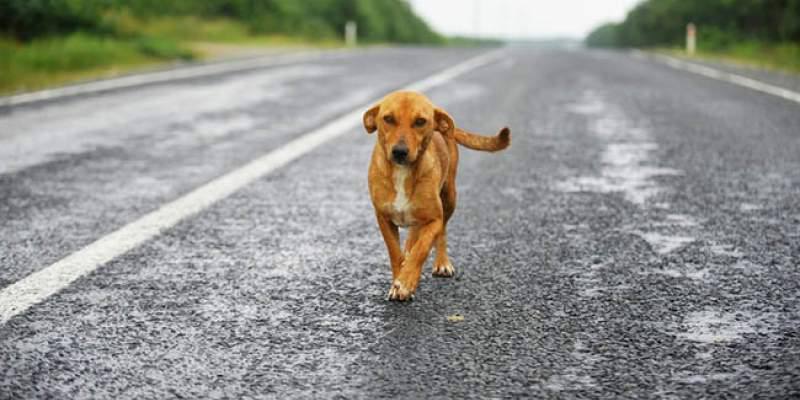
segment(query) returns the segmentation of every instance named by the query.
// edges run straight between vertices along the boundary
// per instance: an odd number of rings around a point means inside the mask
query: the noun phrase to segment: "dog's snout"
[[[392,148],[392,157],[397,163],[405,162],[407,158],[409,153],[409,149],[405,143],[399,143]]]
[[[394,146],[392,151],[392,155],[397,158],[404,158],[408,156],[408,150],[407,146],[403,145],[396,145],[398,146]]]

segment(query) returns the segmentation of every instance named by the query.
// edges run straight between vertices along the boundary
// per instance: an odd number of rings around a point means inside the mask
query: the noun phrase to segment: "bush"
[[[429,28],[412,10],[405,0],[175,0],[168,1],[158,0],[0,0],[0,24],[7,34],[24,41],[46,36],[83,31],[109,35],[132,34],[138,20],[146,20],[163,17],[196,17],[202,19],[231,19],[241,22],[252,32],[296,35],[315,39],[340,37],[347,20],[355,20],[359,25],[359,37],[364,40],[409,43],[442,43],[443,39]]]
[[[615,47],[619,46],[619,37],[618,39],[619,24],[610,23],[601,26],[592,31],[585,40],[586,44],[591,47]]]
[[[800,42],[800,0],[665,0],[646,0],[635,7],[628,13],[624,21],[617,25],[610,24],[599,28],[587,37],[586,43],[591,46],[607,46],[610,42],[604,39],[613,38],[614,46],[627,47],[671,46],[682,45],[684,41],[686,25],[692,21],[698,28],[698,45],[713,49],[721,49],[743,40],[752,40],[770,43],[791,42]]]

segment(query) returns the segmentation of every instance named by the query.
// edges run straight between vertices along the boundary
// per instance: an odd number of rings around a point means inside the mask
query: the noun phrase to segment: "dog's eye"
[[[388,124],[394,124],[395,122],[395,121],[394,117],[390,115],[387,115],[383,117],[383,120]]]
[[[414,124],[416,127],[420,127],[424,126],[427,122],[427,120],[423,118],[417,118],[414,123]]]

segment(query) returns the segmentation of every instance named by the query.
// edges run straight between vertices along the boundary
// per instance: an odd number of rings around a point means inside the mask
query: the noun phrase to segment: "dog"
[[[369,191],[379,227],[387,248],[392,270],[392,281],[388,295],[389,300],[405,301],[413,298],[419,282],[423,266],[432,246],[437,248],[432,274],[437,277],[452,277],[456,273],[447,253],[446,226],[456,207],[456,177],[460,145],[475,150],[493,152],[507,148],[511,141],[511,132],[506,126],[495,136],[481,136],[457,128],[451,116],[420,93],[409,91],[397,91],[389,94],[363,114],[363,125],[368,134],[378,132],[369,167]],[[409,228],[403,251],[400,244],[399,227]]]

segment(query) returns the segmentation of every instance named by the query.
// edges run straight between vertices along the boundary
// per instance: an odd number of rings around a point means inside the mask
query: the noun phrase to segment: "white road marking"
[[[14,283],[0,291],[0,325],[70,285],[74,281],[174,226],[182,220],[205,209],[258,179],[302,156],[324,143],[351,131],[360,124],[363,111],[376,102],[375,100],[345,114],[318,129],[314,130],[251,162],[210,182],[105,236],[74,253]],[[410,90],[424,91],[447,82],[462,74],[485,65],[499,58],[504,51],[501,49],[478,56],[433,75],[406,88]]]
[[[214,63],[188,67],[180,67],[169,70],[137,74],[73,85],[4,97],[0,97],[0,106],[13,106],[49,100],[53,100],[64,97],[86,94],[90,94],[150,84],[168,82],[178,80],[204,77],[224,73],[236,72],[299,61],[306,61],[318,58],[325,54],[333,53],[333,51],[311,51],[291,54],[266,56],[241,60]],[[337,50],[334,54],[349,51],[350,50]]]
[[[658,61],[676,69],[693,73],[717,80],[723,81],[782,98],[793,102],[800,103],[800,93],[781,87],[762,82],[751,78],[719,70],[702,65],[688,62],[669,56],[658,54],[649,55],[640,51],[633,51],[632,54],[638,58],[647,58]]]

